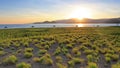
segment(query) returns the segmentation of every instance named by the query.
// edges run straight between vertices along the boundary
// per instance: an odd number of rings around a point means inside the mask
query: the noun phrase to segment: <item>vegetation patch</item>
[[[18,64],[15,66],[18,68],[32,68],[31,64],[25,63],[26,62],[22,62]]]
[[[18,60],[16,56],[15,55],[11,55],[3,59],[3,64],[15,64]]]
[[[0,29],[0,68],[15,68],[15,64],[16,66],[16,68],[40,68],[38,67],[45,68],[120,68],[119,66],[120,54],[120,27],[91,27],[75,28],[69,27],[71,28],[32,28],[12,29]]]

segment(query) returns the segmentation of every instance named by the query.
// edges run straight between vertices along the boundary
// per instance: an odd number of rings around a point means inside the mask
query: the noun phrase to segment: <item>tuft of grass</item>
[[[18,68],[32,68],[31,64],[25,63],[26,62],[22,62],[18,64],[15,66]]]
[[[66,47],[62,47],[64,48],[61,48],[61,50],[64,55],[68,53],[68,49]]]
[[[45,45],[45,47],[44,48],[48,50],[50,47],[49,45]]]
[[[56,63],[57,67],[58,68],[69,68],[65,65],[60,63]]]
[[[92,54],[93,52],[93,50],[85,50],[84,53],[88,55],[88,54]]]
[[[76,58],[71,59],[73,60],[68,61],[68,62],[69,67],[74,67],[75,64],[82,63],[84,62],[84,59]]]
[[[50,55],[48,54],[46,54],[40,58],[40,63],[48,65],[52,65],[53,64],[53,60],[52,60]]]
[[[105,57],[112,57],[112,54],[108,53],[107,54],[106,52]]]
[[[62,63],[62,59],[63,60],[61,56],[56,56],[56,62],[61,63]]]
[[[6,53],[4,51],[0,51],[0,56],[4,55]]]
[[[28,47],[29,45],[29,43],[28,42],[24,42],[23,46],[24,44],[24,47]]]
[[[89,62],[93,62],[93,56],[91,55],[87,55],[87,58]]]
[[[73,49],[73,45],[71,44],[67,44],[66,47],[71,49],[72,47]]]
[[[38,55],[39,56],[41,57],[42,56],[48,51],[44,49],[40,49],[42,50],[39,50]]]
[[[33,55],[33,53],[29,52],[25,52],[24,55],[25,58],[31,58]]]
[[[109,57],[105,57],[106,62],[110,63],[109,62],[111,61],[111,58]]]
[[[75,55],[75,57],[80,57],[81,53],[81,52],[78,51]]]
[[[4,48],[2,47],[0,47],[0,51],[4,50]],[[1,46],[1,45],[0,44],[0,46]]]
[[[82,51],[87,50],[87,47],[83,46],[79,46],[80,50],[84,50]]]
[[[118,62],[117,64],[113,64],[111,68],[120,68],[120,63]]]
[[[36,57],[35,56],[32,60],[35,62],[40,62],[40,58]]]
[[[77,63],[81,63],[84,62],[84,59],[77,58],[73,58],[73,60],[77,65]]]
[[[16,56],[14,55],[12,55],[7,57],[3,60],[3,64],[15,64],[18,60]]]
[[[61,48],[59,47],[55,50],[54,55],[59,55],[61,52]]]
[[[67,53],[66,56],[68,59],[72,59],[72,58],[71,54]]]
[[[77,52],[80,50],[78,49],[80,48],[76,47],[72,49],[72,53],[77,54]]]
[[[98,68],[97,64],[93,62],[92,62],[88,63],[88,64],[87,68]]]
[[[22,49],[18,49],[16,52],[17,54],[22,52]]]
[[[39,50],[39,54],[44,54],[48,51],[43,49],[41,50]]]
[[[19,47],[20,45],[20,44],[16,42],[17,43],[12,44],[16,47]]]
[[[33,50],[33,48],[25,48],[25,52],[32,52]]]
[[[75,64],[74,61],[70,60],[72,61],[68,61],[68,66],[71,68],[73,68]]]
[[[119,55],[115,54],[113,54],[111,58],[113,61],[117,61],[119,59]]]

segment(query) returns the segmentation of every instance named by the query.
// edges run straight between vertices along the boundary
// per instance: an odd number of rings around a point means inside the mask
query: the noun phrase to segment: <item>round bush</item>
[[[18,60],[16,56],[12,55],[10,56],[5,58],[3,61],[4,64],[15,64],[17,61]]]
[[[32,65],[24,62],[22,62],[16,65],[17,68],[33,68],[30,66]]]
[[[88,62],[88,67],[86,68],[98,68],[97,64],[92,62],[90,62],[89,64]]]
[[[31,58],[33,55],[33,53],[27,52],[25,52],[24,55],[25,58]]]

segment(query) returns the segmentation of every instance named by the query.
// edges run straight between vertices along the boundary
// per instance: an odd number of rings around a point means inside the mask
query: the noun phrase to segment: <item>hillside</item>
[[[74,19],[66,19],[53,21],[49,21],[39,22],[34,22],[34,24],[39,24],[43,23],[41,24],[46,23],[63,23],[68,24],[79,23],[90,24],[95,23],[93,24],[102,23],[115,24],[113,23],[117,24],[115,23],[120,23],[120,18],[115,18],[101,19],[90,19],[86,18],[82,20]]]

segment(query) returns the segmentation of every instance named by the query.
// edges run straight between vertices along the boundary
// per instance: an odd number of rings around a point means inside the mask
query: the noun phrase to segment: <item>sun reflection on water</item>
[[[78,28],[79,27],[84,27],[84,25],[82,24],[76,24]]]

